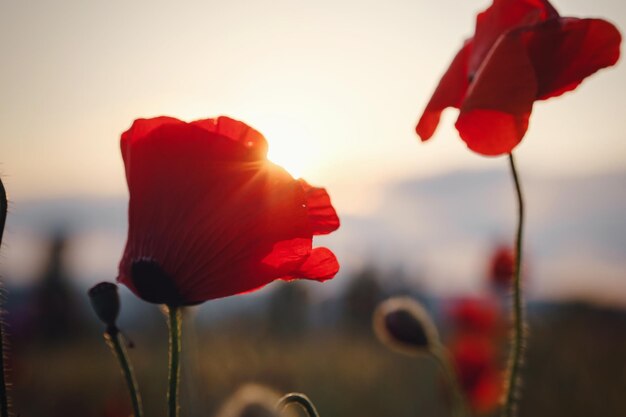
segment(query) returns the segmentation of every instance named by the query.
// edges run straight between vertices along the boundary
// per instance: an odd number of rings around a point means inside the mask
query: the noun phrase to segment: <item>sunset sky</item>
[[[448,110],[433,141],[425,145],[419,144],[413,128],[439,78],[465,37],[472,34],[475,14],[490,3],[484,0],[400,1],[387,2],[359,1],[203,1],[180,3],[145,1],[84,2],[77,1],[1,1],[0,6],[0,92],[0,169],[13,201],[35,197],[74,195],[124,195],[126,191],[118,145],[119,136],[136,118],[169,115],[188,120],[225,114],[252,124],[270,140],[270,158],[313,183],[327,187],[341,212],[366,214],[387,182],[407,177],[424,177],[459,168],[493,168],[507,163],[504,159],[489,159],[470,153],[454,131],[455,110]],[[535,105],[529,132],[517,152],[521,171],[562,175],[618,170],[626,166],[625,116],[626,67],[620,63],[616,68],[604,70],[587,80],[576,92]],[[626,27],[626,5],[618,0],[562,0],[553,2],[562,15],[606,17],[622,29]]]

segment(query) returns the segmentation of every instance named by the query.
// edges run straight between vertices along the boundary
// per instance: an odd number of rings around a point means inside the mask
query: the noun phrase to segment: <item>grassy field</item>
[[[224,400],[243,384],[253,382],[264,384],[280,392],[303,391],[315,401],[322,416],[397,417],[448,416],[445,388],[434,364],[428,359],[406,357],[390,352],[376,341],[368,331],[315,329],[290,337],[287,333],[277,336],[259,324],[259,320],[249,321],[239,317],[206,327],[190,326],[185,327],[182,397],[182,416],[213,416]],[[587,417],[591,416],[618,417],[626,415],[624,391],[626,387],[626,317],[625,313],[577,305],[534,307],[531,316],[531,331],[520,411],[521,417]],[[95,325],[88,333],[70,344],[16,346],[12,353],[15,410],[22,416],[63,416],[104,417],[122,416],[129,412],[128,400],[116,362],[101,338]],[[136,344],[131,353],[144,399],[147,416],[164,416],[166,377],[166,325],[157,323],[143,334],[137,329],[130,329]]]

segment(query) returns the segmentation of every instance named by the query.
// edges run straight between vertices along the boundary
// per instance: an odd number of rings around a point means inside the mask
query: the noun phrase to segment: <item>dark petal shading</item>
[[[454,58],[448,69],[441,79],[425,109],[416,127],[416,132],[420,137],[424,141],[428,140],[434,133],[439,123],[442,111],[449,107],[459,108],[466,93],[469,84],[468,75],[468,61],[472,47],[472,41],[466,41],[464,45]]]
[[[558,18],[558,13],[547,0],[494,0],[493,4],[486,10],[478,14],[476,21],[476,28],[474,38],[474,45],[468,64],[470,76],[474,74],[479,68],[491,49],[502,35],[514,29],[539,23],[549,19]]]
[[[179,293],[175,283],[155,261],[143,260],[132,262],[130,275],[135,289],[140,298],[152,303],[161,304],[165,304],[171,306],[179,306],[185,304]]]
[[[597,19],[586,19],[564,18],[543,23],[524,33],[524,40],[527,45],[528,54],[535,70],[538,86],[537,99],[545,99],[560,95],[577,87],[583,79],[591,75],[600,69],[613,65],[618,61],[620,54],[621,35],[615,26],[605,20]]]

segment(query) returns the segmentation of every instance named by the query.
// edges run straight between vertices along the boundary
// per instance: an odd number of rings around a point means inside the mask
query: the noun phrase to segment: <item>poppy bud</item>
[[[416,301],[408,297],[397,297],[386,300],[378,306],[374,314],[373,321],[374,330],[379,340],[392,349],[410,355],[414,355],[430,351],[438,342],[437,330],[426,310]]]
[[[101,282],[90,289],[88,292],[91,304],[97,316],[107,327],[107,332],[117,332],[116,322],[120,309],[120,302],[117,285],[109,282]]]

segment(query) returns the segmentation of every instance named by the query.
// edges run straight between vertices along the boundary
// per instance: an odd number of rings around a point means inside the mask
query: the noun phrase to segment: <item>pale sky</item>
[[[448,111],[434,139],[426,145],[419,144],[413,127],[444,70],[464,39],[472,34],[476,12],[490,4],[485,0],[395,1],[337,0],[235,0],[183,2],[145,1],[35,1],[0,0],[0,172],[13,199],[73,195],[125,195],[126,188],[119,148],[119,136],[136,118],[168,115],[188,120],[225,114],[244,121],[260,130],[269,140],[272,159],[317,185],[326,186],[341,213],[366,213],[375,202],[379,191],[386,182],[412,176],[427,176],[458,168],[489,168],[507,163],[504,159],[488,159],[469,152],[454,130],[455,110]],[[576,92],[535,105],[529,132],[517,152],[521,170],[568,176],[626,168],[626,67],[623,62],[586,80]],[[626,7],[621,0],[556,0],[552,2],[563,16],[604,17],[622,29],[626,28]]]

